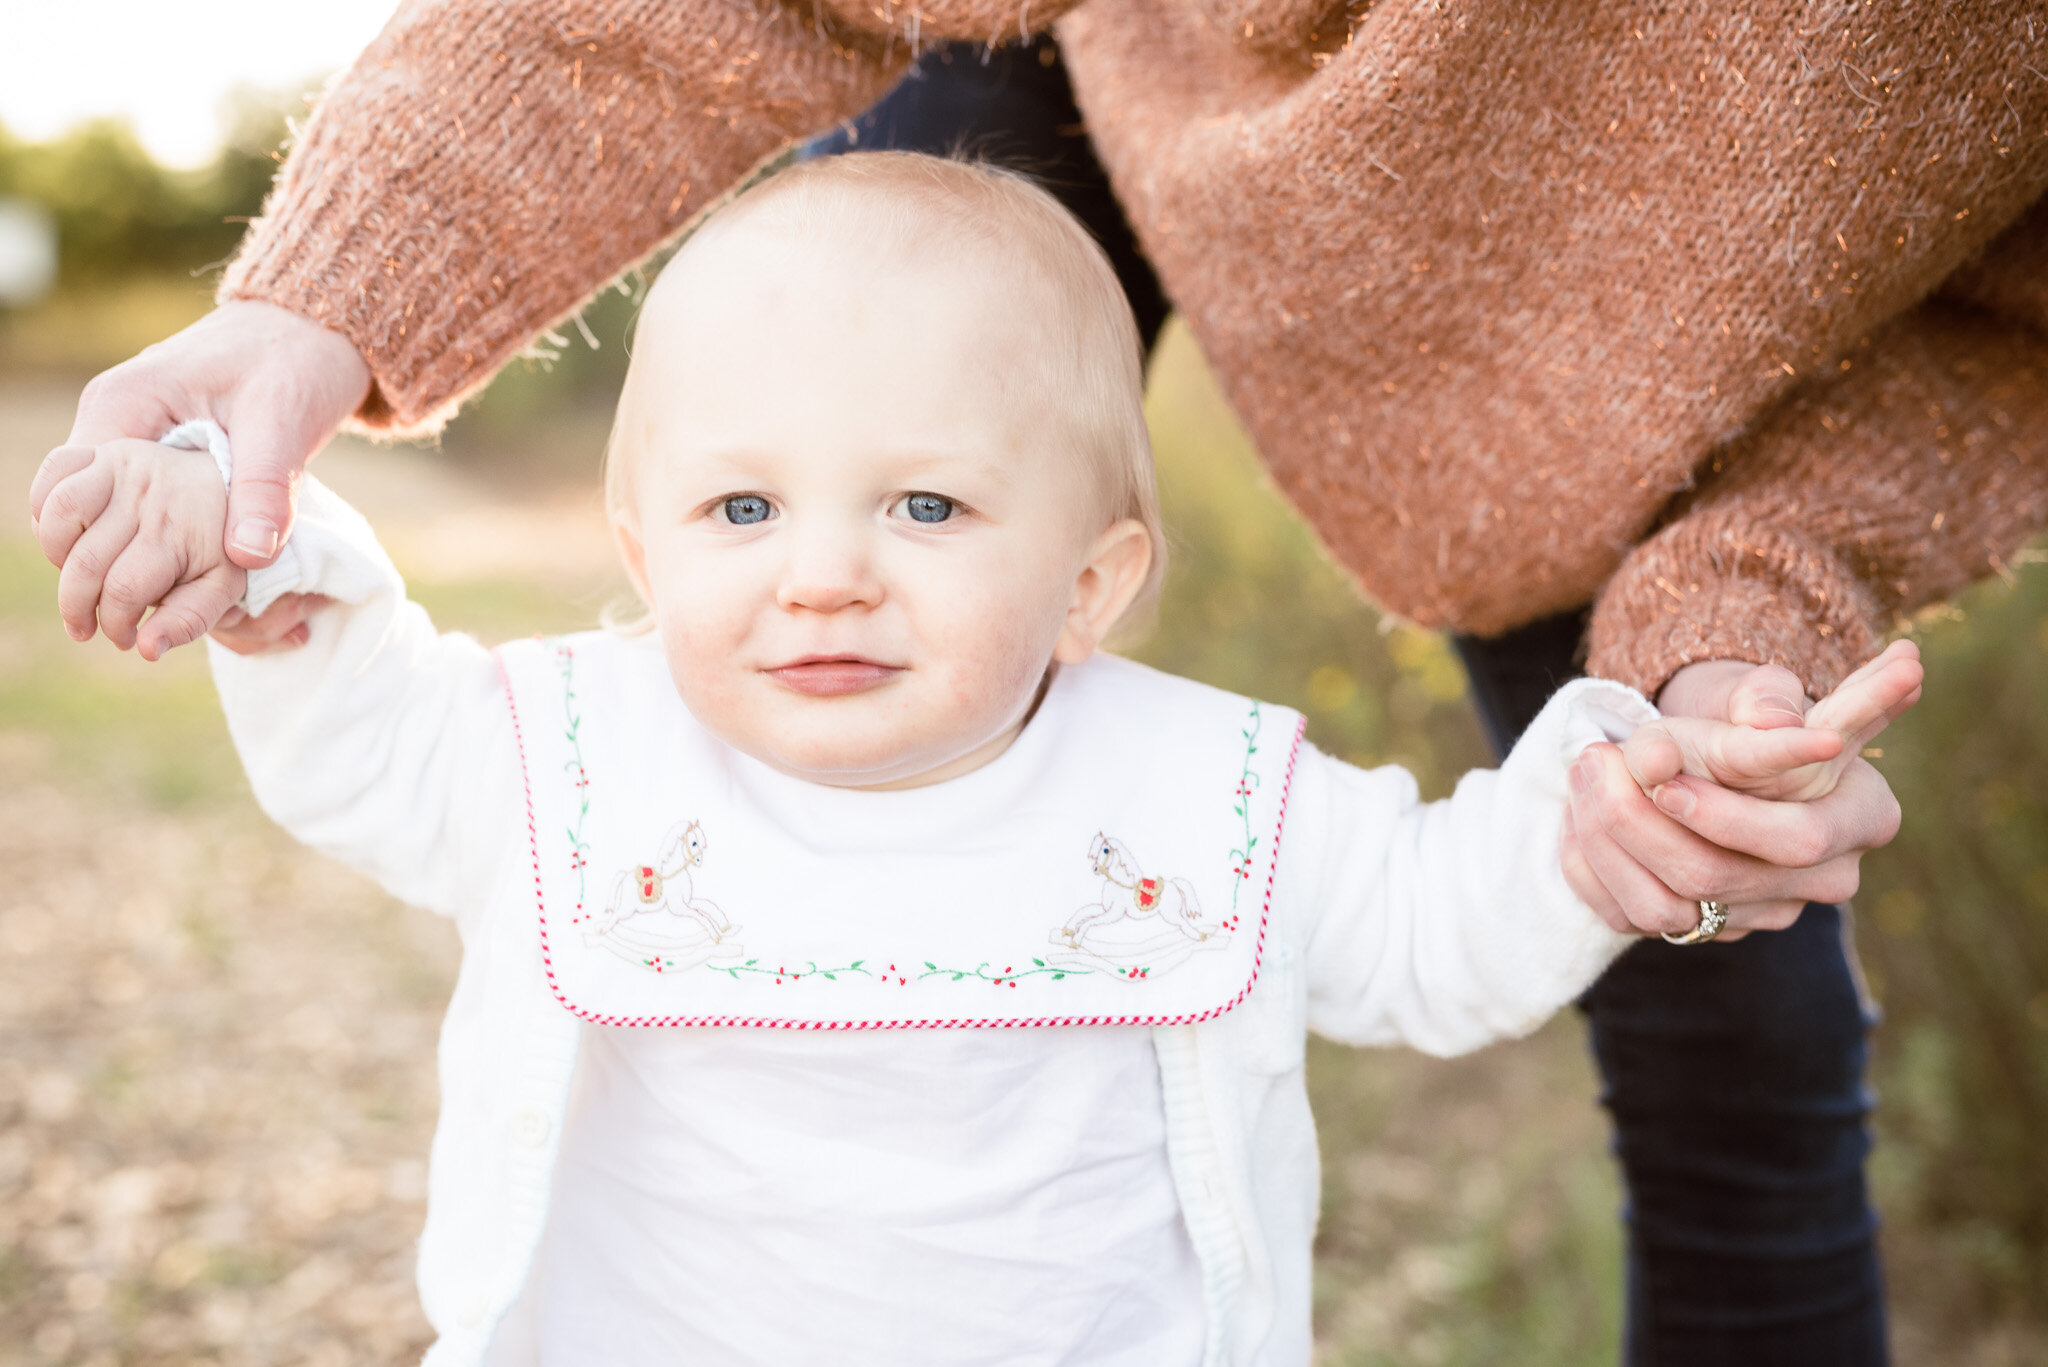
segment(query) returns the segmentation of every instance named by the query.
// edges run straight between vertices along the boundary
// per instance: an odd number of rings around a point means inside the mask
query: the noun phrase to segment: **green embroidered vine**
[[[570,865],[578,880],[578,891],[572,924],[584,920],[587,892],[588,844],[583,838],[583,830],[590,806],[589,793],[590,780],[585,767],[580,745],[580,720],[573,683],[574,651],[557,639],[550,642],[564,686],[565,733],[571,748],[572,758],[564,763],[564,770],[571,773],[578,796],[577,823],[567,831],[570,847]]]
[[[972,970],[942,967],[930,961],[925,961],[924,971],[916,975],[916,982],[935,977],[945,977],[952,981],[959,981],[972,977],[996,986],[1015,987],[1021,978],[1046,975],[1054,982],[1070,976],[1082,976],[1110,971],[1091,967],[1057,967],[1048,965],[1044,959],[1032,958],[1030,968],[1020,970],[1008,965],[1000,972],[990,973],[990,962],[984,962]],[[1130,970],[1128,974],[1118,974],[1136,979],[1149,976],[1149,968]],[[897,977],[898,984],[905,984],[905,978]]]
[[[739,965],[708,964],[704,965],[714,971],[725,973],[737,981],[742,973],[773,977],[779,985],[785,978],[793,983],[805,977],[816,976],[835,981],[840,973],[855,973],[872,978],[874,974],[864,966],[866,960],[856,960],[846,965],[830,969],[820,969],[814,960],[808,961],[802,970],[794,971],[779,965],[774,968],[761,967],[759,959],[750,959]]]
[[[1234,792],[1235,805],[1233,809],[1242,822],[1244,844],[1231,850],[1233,865],[1232,900],[1233,928],[1241,890],[1252,874],[1253,852],[1260,841],[1253,833],[1249,810],[1254,790],[1259,784],[1259,776],[1253,772],[1252,761],[1258,749],[1256,741],[1261,728],[1262,716],[1260,704],[1253,700],[1246,727],[1241,733],[1247,742],[1241,775]]]

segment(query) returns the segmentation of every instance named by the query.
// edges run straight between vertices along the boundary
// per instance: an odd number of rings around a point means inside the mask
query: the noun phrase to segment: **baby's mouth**
[[[795,692],[815,696],[831,696],[857,693],[878,686],[902,672],[900,667],[886,665],[855,656],[837,657],[807,657],[763,671],[779,683]]]

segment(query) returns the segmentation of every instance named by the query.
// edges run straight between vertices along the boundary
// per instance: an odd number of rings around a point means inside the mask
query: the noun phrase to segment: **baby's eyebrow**
[[[963,474],[988,481],[1006,489],[1013,487],[1019,482],[1019,458],[1000,451],[954,449],[930,451],[908,448],[891,454],[887,459],[887,470],[897,482],[913,483],[920,477]]]

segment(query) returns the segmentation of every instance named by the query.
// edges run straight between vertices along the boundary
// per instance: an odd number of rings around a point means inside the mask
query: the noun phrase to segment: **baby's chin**
[[[1019,728],[1003,726],[1000,719],[957,719],[959,726],[935,733],[929,717],[890,718],[888,725],[855,715],[857,709],[821,707],[801,709],[813,715],[791,718],[785,710],[776,725],[719,724],[720,719],[698,716],[721,740],[769,767],[801,781],[849,789],[915,787],[959,776],[989,762],[1009,746]]]
[[[843,788],[876,788],[917,786],[969,771],[962,764],[985,745],[966,740],[951,744],[937,743],[927,734],[892,745],[885,739],[848,743],[844,737],[820,737],[813,740],[794,740],[786,735],[758,744],[736,744],[736,748],[774,769],[804,781]]]

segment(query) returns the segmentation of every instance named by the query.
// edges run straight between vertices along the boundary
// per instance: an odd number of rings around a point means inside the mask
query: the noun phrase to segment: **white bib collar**
[[[922,789],[858,792],[789,779],[708,734],[681,704],[655,642],[589,633],[507,646],[498,651],[525,777],[541,949],[554,995],[575,1015],[603,1025],[858,1028],[1188,1023],[1223,1013],[1243,999],[1257,976],[1289,782],[1302,731],[1298,715],[1106,656],[1057,673],[1032,721],[1003,755],[971,774]]]

